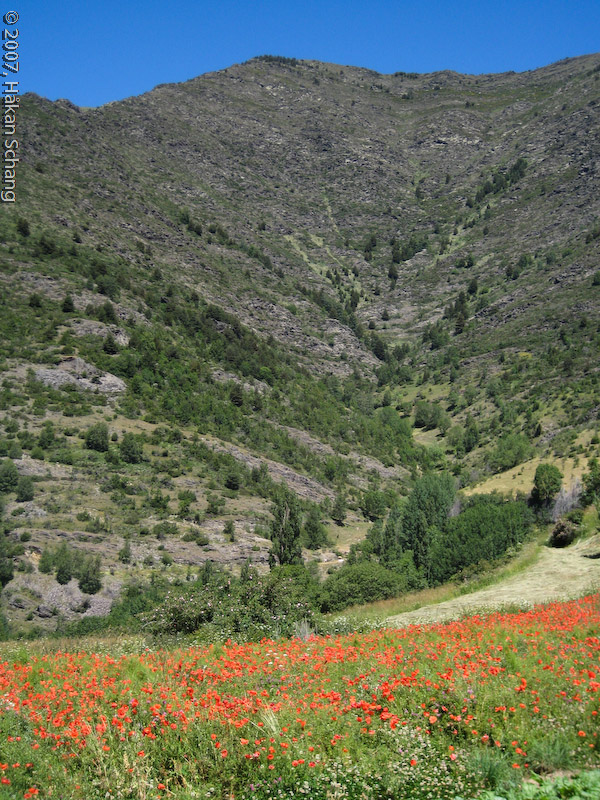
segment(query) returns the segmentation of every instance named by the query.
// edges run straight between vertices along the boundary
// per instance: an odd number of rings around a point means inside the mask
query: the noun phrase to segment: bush
[[[33,500],[34,496],[34,487],[32,478],[28,476],[21,476],[18,480],[16,491],[16,498],[17,502],[27,502]]]
[[[549,542],[550,546],[558,548],[566,547],[574,541],[576,534],[575,526],[569,520],[563,519],[557,522],[551,533]]]
[[[78,584],[81,591],[87,594],[95,594],[102,588],[101,575],[101,561],[99,555],[86,557],[79,571],[79,580]]]
[[[391,570],[379,564],[367,560],[353,565],[345,565],[328,577],[322,587],[320,604],[323,612],[338,611],[349,606],[389,598],[399,593],[401,587],[399,575]]]
[[[372,489],[365,493],[361,502],[361,509],[365,517],[370,520],[374,521],[382,517],[385,513],[387,505],[385,495],[380,491]]]
[[[521,463],[531,456],[532,448],[528,440],[522,434],[507,434],[500,439],[495,449],[489,454],[488,459],[490,465],[494,472],[501,472],[509,469]]]
[[[168,535],[174,535],[178,533],[178,528],[176,524],[165,521],[155,525],[152,530],[152,533],[160,540],[164,539]]]
[[[12,491],[17,487],[19,476],[17,468],[12,460],[5,460],[0,465],[0,492],[4,493]]]
[[[104,423],[98,423],[87,430],[85,434],[85,443],[87,448],[99,452],[107,452],[109,448],[108,426]]]
[[[119,445],[119,449],[121,457],[126,463],[136,464],[142,462],[143,454],[142,448],[136,436],[132,433],[129,432],[124,434],[122,439]]]

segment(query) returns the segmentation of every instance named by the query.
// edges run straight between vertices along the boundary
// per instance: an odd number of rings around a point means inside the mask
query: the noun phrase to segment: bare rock
[[[129,338],[124,330],[114,325],[107,325],[99,321],[87,319],[75,319],[70,322],[70,326],[74,334],[79,337],[90,335],[98,336],[104,339],[111,333],[115,340],[120,346],[127,346],[129,343]]]
[[[61,465],[31,458],[30,456],[23,454],[20,459],[14,461],[20,475],[34,477],[50,477],[56,479],[67,478],[71,476],[72,470],[71,468]]]
[[[126,388],[124,381],[110,373],[102,372],[79,357],[70,357],[61,362],[56,368],[40,368],[35,371],[35,378],[46,386],[57,389],[68,385],[72,385],[79,389],[110,395],[123,393]]]

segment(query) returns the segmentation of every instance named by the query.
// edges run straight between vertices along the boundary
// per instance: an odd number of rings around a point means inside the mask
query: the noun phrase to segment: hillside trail
[[[517,574],[488,587],[442,602],[388,617],[385,623],[392,627],[403,627],[413,624],[427,624],[455,620],[467,615],[497,611],[507,607],[526,609],[538,604],[577,597],[600,588],[600,533],[564,549],[541,547],[537,561]]]

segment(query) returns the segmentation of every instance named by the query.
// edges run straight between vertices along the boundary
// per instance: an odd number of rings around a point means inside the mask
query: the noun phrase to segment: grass
[[[588,463],[588,458],[584,456],[561,458],[543,456],[534,458],[511,469],[493,476],[474,486],[465,488],[464,493],[468,496],[475,494],[497,492],[504,494],[511,494],[520,493],[529,494],[533,488],[535,472],[540,463],[553,463],[559,468],[563,475],[563,486],[570,487],[587,471]]]
[[[431,587],[397,597],[347,609],[343,614],[359,623],[382,621],[390,617],[452,600],[523,573],[538,560],[541,544],[547,538],[545,533],[536,539],[524,544],[517,556],[507,564],[502,565],[491,571],[460,584],[449,582],[436,587]]]
[[[544,777],[568,766],[571,777],[558,784],[556,797],[573,796],[560,788],[570,782],[587,799],[599,781],[591,770],[600,768],[597,716],[600,663],[600,598],[596,595],[523,613],[504,613],[443,625],[337,636],[250,643],[194,644],[193,640],[164,648],[148,647],[143,637],[103,638],[10,645],[0,666],[0,727],[2,798],[68,797],[74,800],[98,800],[105,797],[144,798],[271,800],[307,795],[321,800],[348,799],[436,800],[555,797]]]

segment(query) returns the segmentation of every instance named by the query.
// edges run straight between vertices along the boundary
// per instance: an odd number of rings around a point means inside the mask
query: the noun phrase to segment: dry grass
[[[553,463],[559,468],[563,475],[563,486],[568,488],[588,470],[588,457],[581,456],[576,460],[571,457],[561,459],[555,458],[534,458],[507,471],[493,476],[479,484],[464,490],[465,495],[471,495],[481,493],[489,493],[495,491],[505,494],[511,494],[520,493],[529,494],[533,488],[535,472],[540,463]]]
[[[495,570],[481,578],[465,584],[447,583],[440,586],[428,588],[397,597],[351,608],[345,613],[361,621],[386,619],[397,615],[415,611],[422,608],[435,606],[463,596],[468,593],[478,590],[482,585],[495,584],[523,571],[537,560],[541,544],[537,541],[532,541],[524,545],[518,555],[507,565],[500,566]]]
[[[328,535],[334,549],[345,554],[349,552],[351,545],[364,540],[372,523],[367,521],[356,515],[349,515],[343,526],[332,524],[327,526]]]
[[[531,564],[489,587],[458,597],[451,597],[435,604],[430,604],[415,610],[390,616],[387,621],[394,626],[437,622],[459,618],[468,614],[489,612],[509,607],[528,608],[541,603],[574,598],[598,589],[600,585],[600,559],[588,557],[600,552],[600,533],[590,538],[579,541],[567,549],[561,550],[543,547],[537,549],[538,556]]]

